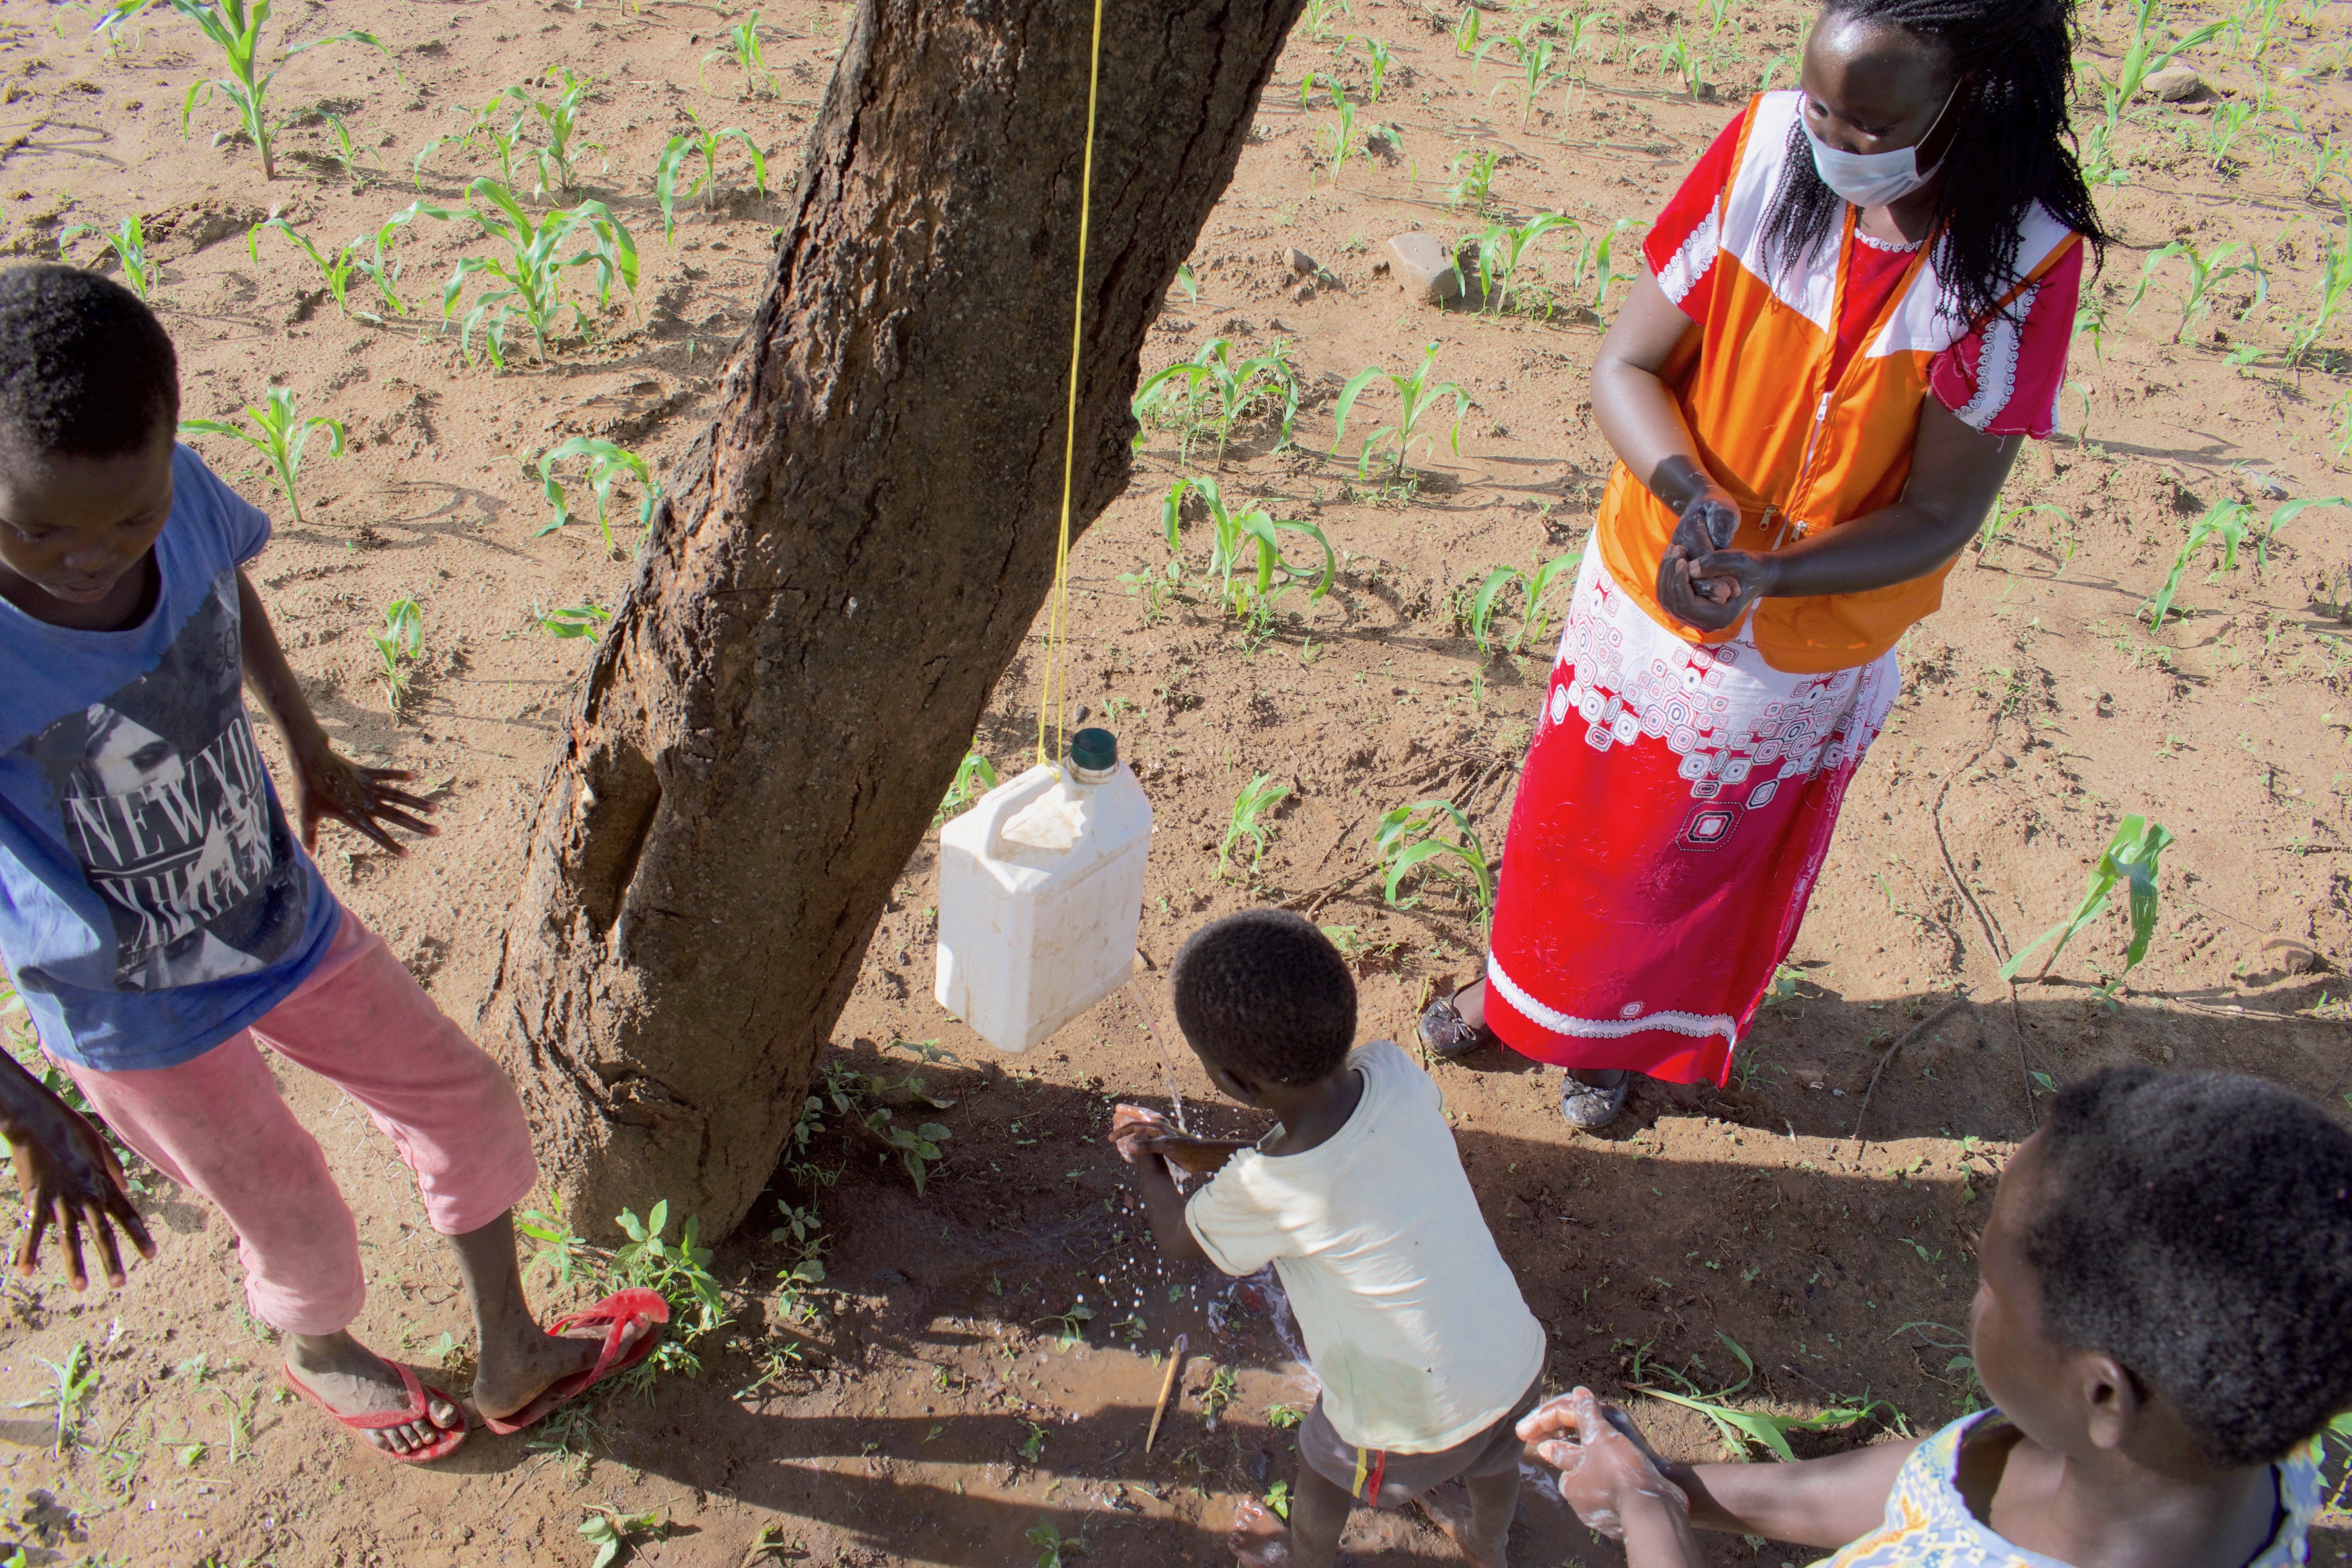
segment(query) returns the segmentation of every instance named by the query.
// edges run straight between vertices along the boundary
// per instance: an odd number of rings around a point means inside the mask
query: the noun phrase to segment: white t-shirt
[[[1545,1338],[1494,1241],[1467,1180],[1435,1084],[1391,1041],[1359,1047],[1348,1059],[1365,1079],[1361,1099],[1341,1131],[1315,1149],[1285,1156],[1242,1150],[1186,1205],[1186,1223],[1213,1262],[1230,1275],[1248,1276],[1272,1261],[1287,1292],[1324,1390],[1325,1414],[1341,1436],[1357,1447],[1399,1453],[1435,1452],[1465,1441],[1508,1413],[1542,1368]]]

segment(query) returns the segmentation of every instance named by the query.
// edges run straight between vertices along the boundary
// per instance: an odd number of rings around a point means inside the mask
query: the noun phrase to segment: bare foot
[[[1244,1501],[1237,1515],[1235,1526],[1228,1537],[1228,1543],[1238,1561],[1247,1568],[1286,1568],[1293,1561],[1288,1529],[1285,1523],[1257,1501]]]
[[[485,1344],[473,1386],[474,1405],[485,1415],[503,1418],[523,1408],[555,1382],[593,1368],[604,1339],[600,1327],[592,1337],[553,1336],[530,1325],[519,1339],[495,1346]],[[621,1339],[624,1352],[650,1328],[640,1320],[625,1324]]]
[[[1417,1500],[1424,1514],[1444,1531],[1469,1561],[1482,1568],[1507,1568],[1503,1542],[1482,1540],[1475,1531],[1473,1503],[1464,1484],[1457,1479],[1446,1481]]]
[[[359,1415],[407,1410],[409,1399],[398,1372],[344,1331],[324,1336],[285,1335],[285,1363],[293,1375],[338,1415]],[[452,1402],[427,1395],[428,1420],[414,1421],[395,1426],[355,1431],[375,1447],[400,1455],[430,1446],[465,1423],[462,1414]]]

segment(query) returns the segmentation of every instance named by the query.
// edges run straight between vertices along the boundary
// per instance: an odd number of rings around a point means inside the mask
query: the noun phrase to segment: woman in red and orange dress
[[[1718,1084],[1799,927],[1847,788],[1898,692],[1895,642],[1939,603],[1942,579],[1997,496],[2024,437],[2052,433],[2085,254],[2105,241],[2066,137],[2072,0],[1829,0],[1806,44],[1799,89],[1759,94],[1717,138],[1662,214],[1643,247],[1648,266],[1602,345],[1593,375],[1594,409],[1619,460],[1598,510],[1508,830],[1486,978],[1430,1007],[1420,1026],[1432,1049],[1454,1057],[1493,1040],[1569,1069],[1561,1110],[1580,1129],[1605,1124],[1622,1104],[1628,1073]]]

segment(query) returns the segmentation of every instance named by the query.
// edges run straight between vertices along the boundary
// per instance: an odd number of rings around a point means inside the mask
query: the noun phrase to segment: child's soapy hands
[[[1688,1497],[1667,1479],[1624,1410],[1601,1405],[1589,1388],[1580,1387],[1543,1403],[1518,1423],[1517,1435],[1536,1446],[1538,1456],[1557,1469],[1559,1494],[1589,1529],[1615,1539],[1624,1538],[1627,1514],[1646,1503],[1664,1502],[1686,1515]]]
[[[1243,1141],[1201,1139],[1181,1131],[1158,1112],[1124,1102],[1115,1107],[1109,1136],[1124,1160],[1132,1165],[1146,1154],[1156,1155],[1176,1167],[1194,1174],[1212,1174],[1221,1169],[1237,1149],[1247,1146]]]

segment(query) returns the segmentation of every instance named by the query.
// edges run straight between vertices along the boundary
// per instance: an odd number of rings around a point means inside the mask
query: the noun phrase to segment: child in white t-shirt
[[[1212,922],[1185,943],[1171,972],[1177,1022],[1214,1083],[1234,1100],[1275,1113],[1281,1124],[1255,1143],[1189,1138],[1142,1108],[1118,1106],[1110,1135],[1135,1169],[1161,1251],[1244,1277],[1273,1263],[1287,1292],[1324,1392],[1298,1433],[1302,1461],[1286,1528],[1255,1502],[1245,1504],[1232,1541],[1237,1557],[1255,1568],[1331,1564],[1351,1506],[1395,1507],[1456,1480],[1469,1497],[1466,1521],[1443,1503],[1431,1510],[1475,1563],[1503,1568],[1523,1447],[1513,1427],[1539,1396],[1545,1341],[1485,1222],[1464,1171],[1434,1084],[1391,1041],[1354,1048],[1356,987],[1343,958],[1313,923],[1293,913],[1262,909]],[[1188,1201],[1175,1188],[1170,1163],[1216,1176]]]

